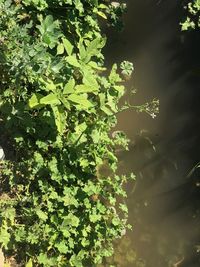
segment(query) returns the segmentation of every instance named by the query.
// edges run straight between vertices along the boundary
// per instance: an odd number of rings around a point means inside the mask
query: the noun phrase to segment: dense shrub
[[[107,39],[101,33],[99,19],[108,19],[110,25],[120,25],[119,17],[124,9],[124,4],[112,3],[108,1],[88,0],[0,0],[0,134],[3,145],[7,150],[7,159],[1,162],[0,217],[0,242],[7,258],[14,257],[19,266],[64,266],[96,266],[105,257],[113,254],[113,241],[125,234],[126,228],[130,227],[127,223],[127,208],[124,200],[126,193],[122,187],[128,178],[117,174],[117,160],[115,149],[120,147],[127,148],[128,142],[123,132],[118,131],[111,134],[111,130],[117,123],[116,114],[122,110],[128,108],[128,104],[120,108],[118,102],[124,93],[123,78],[131,75],[133,65],[125,60],[118,68],[115,63],[110,72],[104,67],[104,59],[102,51]],[[154,117],[155,100],[152,103],[134,107],[139,111],[145,110]],[[131,174],[129,178],[135,178]]]
[[[114,14],[121,6],[112,7],[107,1],[89,0],[14,0],[0,0],[0,6],[0,86],[1,90],[0,97],[1,138],[8,141],[2,145],[7,146],[12,153],[7,154],[7,160],[1,163],[0,242],[7,256],[13,256],[21,266],[94,266],[102,261],[103,257],[111,255],[113,251],[112,241],[123,235],[127,226],[127,208],[123,200],[126,194],[122,187],[128,177],[116,175],[117,163],[115,152],[116,145],[127,148],[127,140],[121,131],[110,135],[111,128],[116,125],[116,114],[120,111],[117,105],[124,92],[124,88],[116,63],[109,74],[105,75],[104,59],[101,51],[107,41],[101,34],[98,18],[108,18],[113,23]],[[126,63],[121,66],[126,73]],[[128,74],[132,64],[128,64]]]

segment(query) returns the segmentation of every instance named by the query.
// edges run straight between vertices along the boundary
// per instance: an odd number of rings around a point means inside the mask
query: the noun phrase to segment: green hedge
[[[126,194],[123,187],[128,177],[117,175],[117,159],[115,151],[116,147],[127,147],[128,142],[123,132],[116,132],[111,135],[111,130],[117,123],[116,115],[120,110],[118,103],[124,92],[123,80],[120,73],[125,76],[130,75],[133,69],[131,62],[123,62],[120,70],[115,63],[110,73],[105,69],[102,51],[107,39],[102,36],[99,19],[108,19],[110,25],[120,22],[117,14],[122,14],[125,5],[112,5],[109,1],[87,0],[0,0],[0,123],[1,145],[7,148],[7,159],[0,163],[0,177],[1,181],[0,198],[0,243],[7,258],[14,257],[19,266],[64,266],[96,266],[105,257],[113,254],[113,241],[123,235],[127,226],[127,207],[124,201]]]

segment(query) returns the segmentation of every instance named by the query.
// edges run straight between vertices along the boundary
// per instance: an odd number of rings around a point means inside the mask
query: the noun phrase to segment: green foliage
[[[1,214],[0,223],[0,244],[11,255],[17,255],[16,259],[22,266],[96,266],[105,257],[113,254],[113,240],[121,237],[123,231],[128,227],[127,222],[128,211],[123,200],[126,196],[123,186],[128,177],[116,175],[117,163],[115,152],[115,146],[128,146],[124,134],[110,135],[110,131],[116,124],[116,114],[119,109],[117,105],[125,90],[116,64],[108,76],[104,75],[105,70],[102,52],[106,39],[102,36],[98,21],[99,17],[106,18],[110,13],[110,6],[103,1],[59,0],[52,1],[42,0],[0,0],[0,23],[1,33],[0,60],[1,90],[0,101],[1,135],[4,133],[12,146],[13,154],[11,158],[1,163],[1,175],[2,191],[0,203]]]
[[[187,11],[187,15],[185,21],[182,23],[181,24],[182,30],[185,31],[185,30],[199,28],[200,26],[200,0],[192,0],[194,1],[190,1],[185,7],[185,8]]]
[[[126,193],[123,187],[128,179],[134,178],[134,174],[129,177],[117,175],[117,158],[115,154],[116,147],[123,147],[127,149],[128,140],[122,132],[110,133],[117,122],[116,115],[120,110],[118,104],[125,90],[121,73],[129,76],[134,68],[130,62],[124,62],[121,66],[122,71],[114,64],[110,73],[106,72],[102,51],[107,39],[102,35],[99,25],[99,18],[105,19],[114,14],[115,8],[106,1],[86,0],[0,0],[0,77],[1,90],[0,101],[0,135],[5,135],[12,152],[1,164],[0,229],[0,243],[5,252],[13,256],[23,266],[58,266],[62,267],[73,266],[95,266],[102,262],[102,258],[111,256],[113,252],[113,241],[121,237],[126,229],[131,227],[127,224],[128,211],[125,203]]]
[[[109,24],[116,27],[120,30],[123,28],[123,23],[121,19],[120,19],[123,14],[125,13],[127,8],[126,3],[121,3],[117,1],[112,1],[109,7],[109,12],[110,14],[108,18]]]
[[[123,61],[120,66],[121,70],[122,70],[122,74],[127,76],[131,76],[134,69],[133,64],[133,63],[127,61]]]

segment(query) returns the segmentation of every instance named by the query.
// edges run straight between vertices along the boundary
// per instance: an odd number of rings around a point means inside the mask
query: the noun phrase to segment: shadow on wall
[[[200,159],[199,125],[200,115],[199,102],[200,90],[200,65],[199,56],[200,36],[198,31],[182,33],[179,24],[183,15],[183,1],[165,0],[128,0],[128,12],[125,16],[125,28],[120,34],[109,28],[106,33],[109,37],[105,55],[108,60],[107,65],[110,66],[112,62],[120,62],[125,59],[133,62],[135,67],[133,78],[127,85],[129,89],[133,87],[138,89],[137,95],[131,100],[128,91],[125,97],[135,103],[143,103],[155,97],[160,99],[160,115],[154,120],[146,114],[136,114],[132,110],[120,114],[118,128],[123,129],[132,141],[129,152],[120,154],[121,171],[134,171],[137,175],[136,185],[129,197],[130,220],[135,226],[134,231],[130,236],[137,252],[146,262],[146,267],[173,267],[176,263],[180,262],[178,266],[196,267],[200,265],[195,246],[200,242],[200,214],[199,209],[200,199],[199,176],[197,172],[191,177],[186,177],[189,171]],[[139,134],[144,127],[148,132]],[[154,143],[155,149],[152,149],[152,145],[148,138]],[[134,266],[131,262],[128,266]],[[125,263],[119,267],[125,267]]]

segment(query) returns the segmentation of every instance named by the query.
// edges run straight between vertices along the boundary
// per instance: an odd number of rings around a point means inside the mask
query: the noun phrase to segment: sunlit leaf
[[[72,77],[64,87],[63,94],[69,94],[74,93],[75,81]]]
[[[66,51],[69,56],[71,56],[73,51],[73,46],[69,40],[65,38],[62,38],[63,44]]]
[[[72,55],[74,56],[68,56],[66,57],[66,61],[71,65],[75,67],[80,67],[80,65],[76,57],[77,56]]]
[[[87,109],[93,107],[94,105],[88,100],[86,95],[84,94],[80,95],[72,94],[68,96],[68,100],[78,104],[82,106],[83,108]]]
[[[50,93],[50,94],[40,99],[40,104],[49,105],[56,105],[60,104],[60,100],[58,98],[56,94],[52,93]]]
[[[64,52],[64,48],[63,44],[59,44],[57,47],[57,55],[62,55]]]
[[[33,263],[31,259],[26,263],[25,267],[33,267]]]
[[[65,129],[66,123],[66,114],[64,110],[61,106],[53,106],[52,109],[54,114],[55,120],[55,121],[57,128],[58,132],[62,134],[64,129]]]

